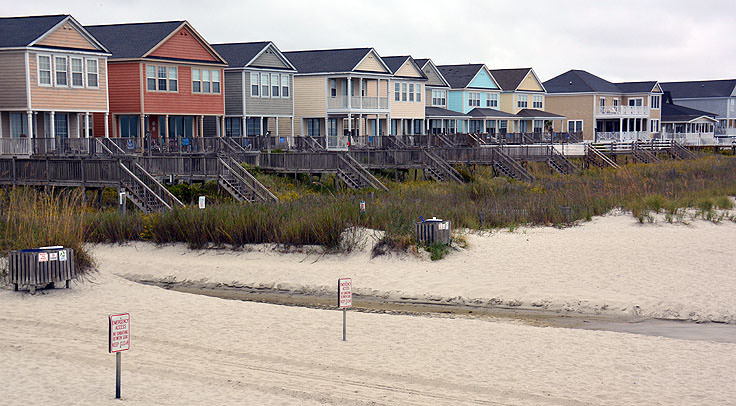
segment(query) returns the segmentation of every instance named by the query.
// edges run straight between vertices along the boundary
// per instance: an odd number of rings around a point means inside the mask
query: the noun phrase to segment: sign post
[[[198,202],[199,208],[200,209],[205,209],[206,205],[206,197],[204,196],[199,196]]]
[[[346,341],[346,311],[348,307],[352,307],[352,278],[339,278],[338,281],[338,307],[343,310],[343,341]]]
[[[121,352],[126,351],[130,349],[130,317],[129,313],[119,314],[109,315],[109,353],[116,353],[116,383],[115,398],[120,400],[121,394]]]

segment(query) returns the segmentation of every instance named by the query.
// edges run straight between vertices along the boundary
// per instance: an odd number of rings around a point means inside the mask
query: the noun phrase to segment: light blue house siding
[[[483,68],[475,77],[470,83],[468,87],[475,88],[486,89],[497,90],[498,88],[488,73]]]
[[[464,109],[464,104],[466,99],[464,96],[464,90],[450,90],[448,93],[448,109],[454,111],[466,113],[469,110]]]

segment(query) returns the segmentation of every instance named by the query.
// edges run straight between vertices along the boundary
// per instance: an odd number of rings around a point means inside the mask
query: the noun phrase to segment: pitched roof
[[[426,106],[425,109],[425,116],[430,117],[467,117],[467,115],[456,111],[445,109],[440,107]]]
[[[560,115],[540,110],[534,109],[523,109],[516,113],[516,117],[529,118],[565,118],[565,116]]]
[[[260,42],[235,43],[211,44],[214,49],[225,59],[228,61],[229,67],[241,67],[245,66],[265,48],[271,43],[267,41],[262,41]]]
[[[407,61],[413,64],[416,68],[421,76],[415,79],[427,79],[427,77],[420,66],[415,61],[411,56],[389,56],[387,57],[381,56],[381,58],[391,71],[395,74]]]
[[[23,47],[28,46],[42,35],[69,16],[70,15],[47,15],[45,16],[11,17],[0,18],[0,47]]]
[[[663,103],[661,107],[661,118],[662,122],[686,122],[705,116],[712,118],[716,118],[716,114],[679,105],[668,103]]]
[[[369,52],[374,50],[371,48],[350,48],[346,49],[311,50],[283,52],[283,54],[295,67],[299,73],[316,73],[339,72],[350,72],[364,59]]]
[[[482,64],[463,64],[461,65],[443,65],[437,66],[438,69],[452,88],[463,88],[467,87],[480,70],[485,66]]]
[[[493,76],[496,80],[502,90],[515,90],[521,83],[531,70],[531,68],[520,68],[516,69],[500,69],[490,70]]]
[[[586,71],[580,70],[570,70],[556,77],[544,82],[543,85],[546,89],[548,93],[575,93],[594,92],[621,93],[621,91],[616,85]]]
[[[414,59],[415,63],[421,68],[425,68],[424,67],[427,63],[430,60],[427,58],[422,58],[420,59]]]
[[[624,93],[650,93],[658,82],[654,81],[641,81],[639,82],[621,82],[614,84]]]
[[[483,108],[477,107],[468,112],[468,116],[479,117],[483,117],[504,118],[517,118],[517,116],[513,114],[493,109],[489,108]]]
[[[85,26],[85,28],[109,49],[112,54],[112,58],[141,58],[155,46],[186,21],[169,21],[167,22],[158,22]]]
[[[665,82],[659,83],[664,91],[669,91],[673,98],[679,99],[690,98],[728,97],[732,96],[736,83],[736,79],[729,79],[725,80],[694,81],[672,82]]]

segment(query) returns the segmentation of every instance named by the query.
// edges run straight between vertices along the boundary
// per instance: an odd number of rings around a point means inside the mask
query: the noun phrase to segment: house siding
[[[115,114],[122,113],[141,113],[140,101],[141,79],[141,63],[137,62],[126,62],[124,63],[108,63],[109,79],[108,87],[110,104],[110,112]]]
[[[225,111],[224,92],[217,94],[204,94],[192,93],[191,71],[192,66],[178,64],[178,92],[157,92],[144,90],[144,107],[146,114],[180,114],[203,115],[223,115]],[[221,79],[223,76],[223,70],[219,69]]]
[[[48,35],[41,41],[37,44],[40,45],[58,47],[84,49],[95,50],[99,49],[95,45],[88,41],[71,23],[67,22]]]
[[[289,98],[277,97],[254,97],[250,95],[251,78],[250,71],[246,70],[245,79],[246,96],[245,105],[245,115],[273,115],[291,115],[292,111],[293,97],[295,93],[294,82],[294,78],[293,74],[289,74],[289,81],[291,94]],[[262,73],[282,73],[278,71],[259,71]],[[321,90],[324,94],[324,89]]]
[[[226,115],[243,115],[243,71],[225,71],[224,79],[225,101],[225,111]]]
[[[530,71],[522,82],[518,85],[518,90],[535,91],[543,91],[541,84],[535,79],[534,75]]]
[[[465,105],[464,100],[465,100],[464,96],[464,92],[460,90],[449,90],[448,93],[448,109],[458,112],[465,113],[470,110]]]
[[[416,70],[416,69],[410,62],[406,62],[395,74],[396,76],[407,77],[412,77],[421,78],[422,74]]]
[[[21,51],[15,52],[4,52],[0,53],[0,87],[0,108],[11,108],[24,109],[28,106],[25,69],[25,52]],[[8,134],[5,130],[2,134]]]
[[[445,86],[441,79],[434,70],[428,62],[423,69],[424,74],[425,74],[428,79],[427,84],[431,86],[431,85],[438,86]]]
[[[712,99],[701,99],[697,100],[689,99],[673,99],[674,103],[683,106],[716,114],[718,118],[725,118],[729,117],[728,112],[728,107],[729,99],[725,98],[714,98]],[[733,113],[730,117],[734,117]]]
[[[423,102],[395,101],[393,90],[391,96],[390,112],[391,118],[399,119],[400,118],[419,118],[423,119],[425,116],[425,105]],[[391,84],[392,90],[395,83],[415,83],[417,82],[401,81],[392,81]]]
[[[593,140],[595,124],[594,119],[594,101],[597,101],[593,95],[581,95],[567,96],[547,94],[546,101],[546,111],[567,117],[562,123],[562,128],[560,128],[557,120],[553,121],[555,131],[567,131],[567,122],[573,120],[583,120],[583,136],[585,140]]]
[[[248,66],[259,67],[269,67],[276,68],[291,69],[277,56],[275,51],[272,46],[270,46],[260,55]]]
[[[357,71],[362,71],[377,72],[386,73],[386,70],[378,60],[373,52],[370,52],[365,58],[355,69]]]
[[[29,52],[29,71],[32,109],[37,110],[54,110],[102,112],[107,111],[107,73],[105,69],[105,57],[97,57],[98,63],[98,88],[78,88],[70,87],[42,86],[38,85],[37,53]],[[61,53],[53,53],[52,56],[68,56]]]
[[[476,88],[491,89],[496,90],[498,88],[491,78],[485,70],[486,69],[481,69],[479,73],[475,76],[468,86],[469,87]]]
[[[196,38],[195,36],[187,27],[182,28],[165,42],[158,47],[150,56],[164,57],[204,61],[210,61],[219,62]]]
[[[298,96],[294,99],[295,133],[306,133],[306,130],[302,131],[301,126],[301,122],[303,118],[320,118],[326,116],[326,78],[323,76],[296,76],[294,79],[294,94]],[[324,128],[320,131],[324,132]]]

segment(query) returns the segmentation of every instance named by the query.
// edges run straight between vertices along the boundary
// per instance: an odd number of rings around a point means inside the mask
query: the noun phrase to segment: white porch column
[[[55,113],[54,111],[50,111],[49,113],[50,117],[50,128],[49,130],[50,138],[55,138],[56,134],[55,129]]]
[[[34,137],[33,130],[33,112],[29,110],[27,113],[28,136],[29,138],[33,138]]]
[[[105,138],[109,138],[109,113],[105,113],[104,116],[104,136]]]
[[[90,138],[90,114],[89,112],[85,112],[85,138]]]
[[[364,133],[363,126],[363,115],[361,114],[359,115],[358,128],[358,134],[357,134],[359,137],[365,135]]]
[[[623,120],[625,119],[621,118],[620,117],[620,122],[619,133],[622,133],[623,131]]]
[[[216,121],[216,137],[221,137],[222,135],[222,129],[220,123],[220,117],[218,116],[215,117]]]
[[[170,138],[169,127],[169,117],[170,116],[166,115],[164,117],[164,129],[165,129],[164,133],[164,137],[168,142],[169,136]]]
[[[359,78],[359,94],[361,102],[361,103],[360,107],[362,108],[364,104],[363,101],[363,96],[364,80],[363,78]]]
[[[348,135],[349,137],[352,132],[352,116],[349,112],[348,115]]]
[[[0,138],[3,138],[2,120],[2,111],[0,111]]]
[[[76,119],[76,128],[77,138],[82,138],[82,131],[81,126],[80,113],[76,113],[75,115]]]
[[[346,80],[347,92],[347,108],[351,110],[352,97],[351,95],[352,81],[350,76],[348,76]]]
[[[227,135],[226,132],[225,119],[225,115],[221,116],[220,121],[221,132],[222,136],[226,136]]]
[[[291,136],[292,141],[293,141],[294,135],[294,116],[290,117]]]
[[[265,135],[264,122],[264,117],[260,117],[260,135],[263,136]]]
[[[277,115],[275,118],[275,136],[277,141],[279,141],[279,119]]]
[[[204,129],[204,115],[200,115],[199,124],[198,135],[201,139],[204,135],[203,136]]]

